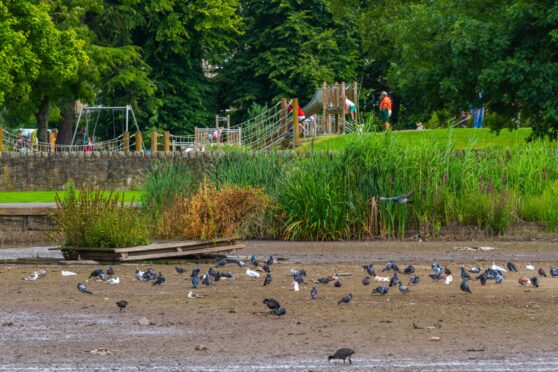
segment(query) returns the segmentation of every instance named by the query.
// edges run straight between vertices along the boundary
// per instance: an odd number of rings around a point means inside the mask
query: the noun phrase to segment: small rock
[[[440,341],[441,338],[437,336],[432,336],[430,340],[433,341]]]

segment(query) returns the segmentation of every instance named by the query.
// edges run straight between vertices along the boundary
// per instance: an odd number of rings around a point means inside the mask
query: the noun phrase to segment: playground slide
[[[323,88],[319,88],[315,91],[314,95],[308,104],[302,108],[302,109],[304,113],[307,118],[314,114],[315,114],[323,110]]]

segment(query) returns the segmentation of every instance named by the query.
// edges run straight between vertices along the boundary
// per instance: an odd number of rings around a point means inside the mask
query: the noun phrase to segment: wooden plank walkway
[[[101,248],[62,248],[61,250],[65,258],[71,260],[83,259],[100,261],[101,262],[122,262],[185,257],[197,256],[216,253],[232,251],[244,248],[244,244],[238,243],[236,239],[221,239],[212,241],[179,241],[159,242],[144,246],[105,249]]]

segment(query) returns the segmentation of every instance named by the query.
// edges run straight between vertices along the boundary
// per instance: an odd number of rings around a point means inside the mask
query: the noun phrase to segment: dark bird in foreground
[[[197,267],[192,270],[191,277],[198,277],[200,273],[200,269],[201,268]]]
[[[553,278],[554,277],[558,276],[558,268],[550,268],[550,274]]]
[[[463,292],[468,293],[472,293],[469,287],[468,283],[468,279],[464,278],[463,277],[460,287]]]
[[[270,310],[274,310],[280,307],[280,305],[277,300],[276,300],[272,298],[268,299],[267,298],[263,300],[263,302]]]
[[[268,266],[270,266],[274,263],[274,259],[272,255],[271,254],[266,262]]]
[[[183,274],[185,271],[185,269],[181,267],[175,266],[175,269],[178,274]]]
[[[479,279],[482,286],[486,285],[487,280],[487,276],[486,273],[484,273],[477,277],[478,281]]]
[[[250,259],[251,260],[251,264],[255,267],[258,267],[259,265],[255,255],[252,255]]]
[[[264,263],[263,268],[264,272],[269,273],[270,273],[270,266],[266,263]]]
[[[362,279],[362,283],[365,287],[366,286],[370,284],[371,280],[369,276],[367,276]]]
[[[399,284],[401,282],[397,275],[397,272],[394,272],[393,276],[391,278],[389,283],[389,287],[395,286]]]
[[[113,267],[109,265],[107,271],[107,275],[112,276],[114,276],[114,271]]]
[[[465,270],[463,266],[461,268],[461,278],[464,279],[470,280],[472,279],[470,275],[471,274],[468,274]]]
[[[102,269],[97,269],[93,271],[92,271],[88,279],[90,279],[94,277],[97,278],[102,274],[104,274],[104,270]]]
[[[372,290],[372,293],[376,293],[382,295],[384,295],[388,293],[389,291],[389,287],[379,286]]]
[[[412,203],[411,199],[409,198],[413,195],[414,191],[412,191],[406,194],[392,197],[388,197],[380,196],[379,199],[381,201],[390,201],[403,204],[408,203]]]
[[[340,280],[336,280],[334,283],[334,287],[338,288],[342,286],[342,284]]]
[[[316,299],[318,291],[317,291],[316,287],[314,287],[311,289],[310,296],[311,294],[311,299]]]
[[[389,261],[384,267],[382,270],[382,272],[392,270],[395,272],[401,272],[397,264],[393,261]]]
[[[286,314],[286,309],[283,307],[279,307],[273,310],[274,314],[280,317]]]
[[[124,300],[119,300],[121,301],[117,301],[116,304],[119,308],[121,312],[127,307],[128,303],[128,302]]]
[[[539,286],[539,278],[535,276],[531,278],[530,277],[530,281],[533,286],[538,288]]]
[[[538,274],[542,277],[547,277],[547,275],[544,269],[543,268],[539,268],[538,270]]]
[[[420,276],[414,275],[410,278],[409,285],[416,285],[420,283]]]
[[[343,360],[343,364],[345,364],[346,359],[348,359],[349,363],[352,364],[351,356],[355,353],[353,349],[347,348],[342,348],[338,350],[334,353],[335,354],[329,356],[327,361],[336,360]]]
[[[344,296],[338,301],[338,305],[340,305],[342,303],[347,304],[351,302],[353,297],[351,293],[347,294],[349,295]]]
[[[78,289],[80,293],[87,294],[94,294],[90,291],[89,291],[84,283],[78,283],[77,285],[77,289]]]
[[[376,276],[375,270],[373,268],[373,264],[365,264],[367,265],[363,265],[362,268],[367,271],[368,275],[372,276],[372,277]]]
[[[413,265],[408,265],[404,270],[403,274],[404,273],[406,275],[414,274],[415,273],[415,269]]]
[[[327,284],[333,279],[329,276],[325,276],[327,277],[318,278],[315,282],[319,282],[321,284]]]
[[[518,272],[518,271],[515,265],[514,265],[511,261],[507,263],[507,267],[510,272]]]
[[[265,278],[264,281],[263,286],[265,286],[270,285],[272,281],[272,277],[270,273],[268,273]]]
[[[444,267],[444,274],[447,276],[452,275],[452,273],[450,269],[446,267],[445,269]]]
[[[192,286],[193,289],[197,289],[199,285],[200,281],[199,277],[195,276],[191,278]]]
[[[152,284],[153,286],[158,285],[160,285],[164,283],[165,282],[165,278],[163,277],[162,272],[159,272],[157,276],[155,278]]]

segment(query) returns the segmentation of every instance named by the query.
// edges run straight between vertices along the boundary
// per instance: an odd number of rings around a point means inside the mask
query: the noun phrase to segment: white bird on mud
[[[496,271],[507,272],[507,270],[503,268],[498,266],[493,262],[492,267],[491,265],[491,269]]]
[[[120,284],[120,280],[118,276],[117,278],[112,278],[106,281],[107,284],[112,285]]]
[[[298,292],[299,290],[299,286],[298,282],[294,281],[293,280],[292,287],[293,290]]]
[[[451,275],[447,275],[449,276],[446,276],[445,280],[445,284],[447,285],[451,283],[453,280],[453,276]]]
[[[77,274],[73,272],[67,271],[62,270],[61,273],[62,276],[76,276]]]
[[[390,281],[390,277],[385,277],[375,276],[373,280],[376,282],[388,282]]]
[[[260,276],[260,274],[256,271],[249,269],[247,269],[246,272],[247,275],[252,278],[259,278]]]
[[[196,294],[195,294],[191,291],[190,290],[187,296],[188,298],[193,299],[205,297],[204,295]]]
[[[534,270],[535,268],[533,265],[529,264],[526,266],[526,269],[530,270]]]
[[[37,272],[39,277],[40,278],[44,278],[47,274],[47,269],[42,269]]]
[[[38,271],[37,273],[36,271],[32,273],[27,275],[28,276],[24,277],[24,280],[31,281],[35,281],[37,280],[39,276]]]
[[[135,280],[140,281],[144,281],[143,274],[144,276],[144,272],[140,271],[139,266],[137,266],[135,272],[134,276]]]

